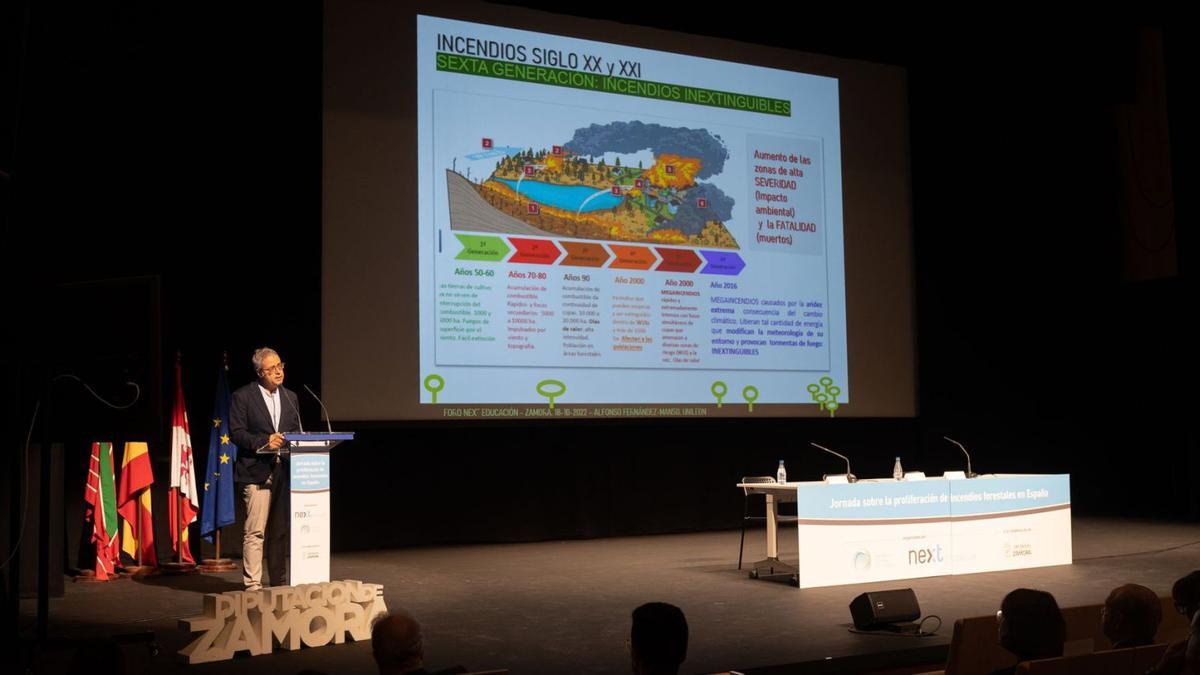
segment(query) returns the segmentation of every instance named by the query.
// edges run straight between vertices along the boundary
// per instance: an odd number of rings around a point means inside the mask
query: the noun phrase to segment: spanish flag
[[[121,550],[136,561],[140,545],[142,565],[157,566],[153,527],[151,489],[154,479],[147,442],[126,442],[123,454],[121,475],[117,498],[118,511],[123,521]]]

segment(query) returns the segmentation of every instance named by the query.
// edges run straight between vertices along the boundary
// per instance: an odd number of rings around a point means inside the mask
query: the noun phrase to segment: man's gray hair
[[[278,353],[274,350],[268,347],[262,347],[255,351],[252,358],[252,363],[255,373],[259,372],[262,368],[263,360],[270,355],[274,355],[278,358]]]

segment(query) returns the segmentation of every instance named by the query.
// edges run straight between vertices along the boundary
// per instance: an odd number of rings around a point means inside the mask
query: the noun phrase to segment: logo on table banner
[[[908,549],[908,565],[920,565],[943,562],[944,558],[943,553],[943,549],[939,544],[928,548]]]
[[[230,659],[240,650],[254,655],[268,654],[274,649],[298,650],[302,645],[312,647],[344,643],[347,636],[356,641],[370,640],[373,620],[387,612],[382,593],[383,585],[348,580],[313,584],[269,588],[258,591],[234,591],[203,596],[203,614],[179,620],[180,627],[186,631],[203,633],[178,652],[189,665]]]
[[[1008,558],[1021,557],[1029,556],[1033,555],[1032,545],[1027,543],[1016,544],[1004,543],[1004,556]]]
[[[860,571],[865,571],[871,569],[871,556],[869,552],[865,550],[856,551],[854,558],[854,569]]]

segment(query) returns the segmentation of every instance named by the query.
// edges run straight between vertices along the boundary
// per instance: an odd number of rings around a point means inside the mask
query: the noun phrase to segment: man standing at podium
[[[255,351],[252,362],[258,380],[236,390],[231,396],[230,427],[232,439],[240,450],[234,470],[235,482],[240,485],[246,508],[243,547],[243,581],[247,592],[262,589],[262,560],[265,539],[270,586],[287,586],[287,562],[289,519],[288,461],[279,451],[286,445],[282,434],[301,430],[297,396],[283,387],[284,363],[273,349],[265,347]]]

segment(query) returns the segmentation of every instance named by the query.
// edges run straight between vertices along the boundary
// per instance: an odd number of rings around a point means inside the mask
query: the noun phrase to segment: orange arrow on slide
[[[566,241],[560,241],[559,244],[566,250],[567,256],[560,261],[559,265],[590,267],[601,267],[612,257],[601,244]]]
[[[659,260],[648,247],[612,244],[608,244],[616,258],[608,268],[648,270]]]

